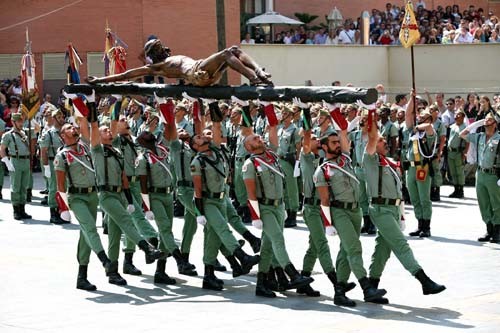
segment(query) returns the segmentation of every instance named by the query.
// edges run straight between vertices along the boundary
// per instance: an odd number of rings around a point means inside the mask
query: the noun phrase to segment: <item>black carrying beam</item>
[[[153,93],[162,97],[169,97],[177,99],[182,99],[182,93],[185,92],[190,96],[196,98],[202,98],[222,100],[229,100],[232,95],[242,100],[253,100],[258,99],[262,101],[291,101],[293,97],[300,98],[302,102],[320,102],[323,100],[330,103],[354,103],[359,100],[366,104],[371,104],[376,102],[378,95],[376,89],[329,86],[250,86],[246,85],[238,86],[221,86],[199,87],[187,85],[151,84],[125,82],[127,83],[114,83],[90,85],[91,84],[70,84],[65,86],[64,90],[68,93],[74,93],[91,94],[93,88],[98,95],[112,94],[131,95],[153,95]]]

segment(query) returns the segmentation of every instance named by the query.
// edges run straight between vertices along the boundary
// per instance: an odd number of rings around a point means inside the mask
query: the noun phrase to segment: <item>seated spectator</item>
[[[394,40],[393,37],[388,29],[385,29],[383,33],[378,39],[378,44],[381,45],[390,45],[392,44]]]
[[[307,34],[307,36],[305,44],[312,45],[314,44],[314,32],[312,31],[308,31]]]
[[[283,43],[286,44],[292,44],[292,37],[293,39],[291,32],[292,31],[287,31],[284,38],[283,39]]]
[[[255,44],[255,40],[251,38],[250,32],[249,34],[248,31],[245,35],[245,37],[241,42],[241,44]]]
[[[326,39],[325,42],[326,45],[337,45],[338,43],[338,35],[340,31],[339,29],[335,30],[330,30]]]
[[[466,27],[462,27],[456,31],[458,31],[458,32],[455,37],[454,42],[456,44],[472,43],[473,41],[473,37],[470,33]]]

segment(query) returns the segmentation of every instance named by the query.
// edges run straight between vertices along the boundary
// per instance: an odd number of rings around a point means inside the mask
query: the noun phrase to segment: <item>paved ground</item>
[[[447,290],[439,295],[423,296],[418,282],[406,272],[393,256],[388,263],[380,286],[387,289],[391,304],[384,306],[362,303],[362,290],[358,287],[349,293],[358,303],[357,308],[341,308],[333,305],[333,289],[317,263],[315,269],[313,286],[322,292],[321,298],[306,298],[289,291],[272,300],[254,297],[255,269],[250,276],[232,279],[230,273],[218,273],[219,277],[225,280],[226,289],[222,292],[209,292],[201,289],[201,277],[188,277],[177,274],[175,262],[169,260],[166,271],[178,280],[178,285],[165,287],[151,283],[155,265],[146,265],[140,252],[134,260],[144,274],[139,277],[124,275],[130,285],[122,287],[109,284],[96,257],[92,256],[88,279],[99,287],[94,293],[75,289],[77,271],[76,252],[79,225],[55,226],[47,222],[49,209],[39,205],[40,196],[36,190],[34,204],[26,208],[34,219],[23,222],[13,220],[9,200],[0,201],[0,332],[29,332],[33,331],[54,332],[89,331],[100,332],[151,332],[161,330],[186,330],[190,332],[275,332],[279,330],[290,332],[413,332],[425,330],[429,332],[500,332],[500,246],[495,244],[479,244],[475,239],[484,232],[473,188],[467,188],[465,200],[446,199],[435,205],[432,229],[433,237],[429,239],[411,239],[410,244],[417,258],[432,279],[447,286]],[[284,231],[292,262],[299,268],[306,246],[307,230],[301,222],[297,228]],[[201,232],[197,232],[191,261],[197,265],[199,273],[203,273],[201,258]],[[362,236],[366,267],[374,247],[374,237]],[[176,218],[174,233],[179,238],[183,220]],[[408,231],[414,229],[416,223],[408,209]],[[330,238],[331,249],[336,253],[339,243],[338,238]],[[449,186],[441,189],[444,196],[452,192]],[[6,183],[2,194],[7,200],[9,195]],[[36,188],[40,189],[40,174],[36,174]]]

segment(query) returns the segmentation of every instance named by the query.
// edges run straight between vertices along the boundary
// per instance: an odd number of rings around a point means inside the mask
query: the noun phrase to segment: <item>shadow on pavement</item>
[[[455,243],[467,245],[476,246],[482,247],[483,245],[484,244],[475,240],[459,239],[455,239],[437,236],[433,236],[427,239],[438,242],[451,243]]]

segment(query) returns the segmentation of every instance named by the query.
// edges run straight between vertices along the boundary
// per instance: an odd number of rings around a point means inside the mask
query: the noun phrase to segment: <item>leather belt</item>
[[[399,206],[401,202],[401,199],[391,199],[379,197],[380,198],[372,198],[371,201],[372,204],[385,205],[395,206]]]
[[[262,199],[258,199],[258,202],[263,205],[274,206],[279,206],[283,203],[283,199],[266,199],[260,198]]]
[[[422,161],[417,161],[419,162],[413,161],[409,161],[410,165],[411,166],[413,167],[423,165]]]
[[[10,158],[13,159],[11,158],[20,159],[28,159],[30,158],[29,154],[28,156],[23,156],[9,155]]]
[[[192,189],[193,185],[193,182],[191,181],[184,180],[181,180],[177,181],[177,186],[180,187],[191,187]]]
[[[117,186],[101,185],[102,186],[98,186],[98,191],[101,192],[105,191],[109,192],[113,192],[120,193],[122,191],[122,187],[121,186]]]
[[[343,209],[347,209],[351,210],[355,209],[359,207],[359,204],[356,202],[343,202],[335,200],[331,201],[330,202],[330,207],[338,208]]]
[[[485,168],[479,167],[479,170],[484,173],[491,174],[496,174],[496,168]]]
[[[461,152],[464,150],[460,148],[448,148],[448,151],[453,152]]]
[[[148,189],[150,193],[156,193],[167,194],[171,193],[173,188],[170,186],[166,186],[168,187],[151,187]]]
[[[127,176],[128,181],[131,182],[136,182],[138,180],[138,176]]]
[[[56,157],[48,157],[48,160],[53,161],[55,158]]]
[[[320,199],[310,198],[304,198],[304,204],[316,206],[319,206],[321,204],[321,200]]]
[[[203,191],[202,194],[202,195],[204,198],[217,199],[223,199],[225,195],[225,192],[207,192]]]
[[[96,191],[96,186],[93,186],[89,187],[85,187],[81,188],[77,187],[69,187],[68,189],[68,193],[73,194],[86,194],[91,193]]]

